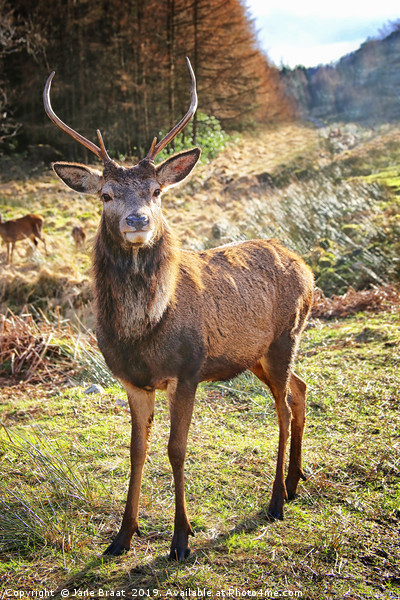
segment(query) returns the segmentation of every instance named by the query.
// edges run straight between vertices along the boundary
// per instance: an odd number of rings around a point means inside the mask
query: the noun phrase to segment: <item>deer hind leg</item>
[[[291,384],[292,380],[291,367],[296,344],[290,332],[284,334],[276,341],[271,344],[265,356],[260,359],[251,369],[256,376],[269,387],[274,397],[279,427],[279,440],[275,479],[273,485],[272,495],[268,510],[268,516],[274,519],[283,519],[284,509],[284,502],[289,498],[285,482],[284,474],[286,447],[289,435],[290,424],[292,417],[292,410],[290,405],[291,397]],[[299,436],[296,432],[296,445]]]
[[[46,244],[45,237],[42,231],[42,227],[37,226],[34,230],[34,233],[31,238],[33,241],[36,247],[38,246],[38,240],[39,238],[42,242],[44,246],[46,257],[48,254]]]
[[[286,479],[286,487],[289,500],[294,498],[299,480],[307,480],[302,468],[302,444],[305,422],[306,390],[306,385],[304,381],[294,373],[292,373],[289,381],[290,391],[289,402],[292,414],[291,425],[291,432],[290,455],[288,473]]]
[[[131,414],[132,428],[130,454],[131,464],[131,470],[127,501],[123,517],[121,526],[116,538],[105,551],[104,554],[119,555],[129,550],[132,536],[136,532],[140,535],[138,520],[138,515],[139,499],[143,468],[147,453],[152,425],[154,410],[155,391],[151,392],[137,388],[123,381],[128,397]]]
[[[189,535],[194,535],[187,513],[184,488],[184,464],[186,452],[188,433],[192,415],[196,389],[196,385],[173,381],[167,387],[167,393],[170,405],[171,430],[168,445],[168,455],[172,467],[175,487],[175,509],[174,532],[170,552],[169,559],[182,561],[190,554],[189,543]]]

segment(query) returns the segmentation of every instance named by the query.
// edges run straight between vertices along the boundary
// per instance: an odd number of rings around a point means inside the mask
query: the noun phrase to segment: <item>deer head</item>
[[[121,246],[127,249],[132,247],[150,246],[160,237],[162,228],[161,192],[181,182],[189,175],[200,157],[200,149],[196,148],[176,154],[158,165],[153,164],[158,153],[170,143],[192,118],[197,107],[196,80],[189,59],[186,59],[191,81],[191,102],[188,112],[159,143],[155,137],[146,157],[135,166],[127,168],[120,165],[110,158],[105,148],[101,133],[97,130],[99,146],[87,139],[64,123],[53,111],[50,101],[50,88],[55,72],[51,73],[46,83],[43,95],[45,110],[50,119],[61,129],[96,155],[103,163],[103,172],[79,163],[56,162],[52,165],[56,173],[70,188],[81,193],[98,194],[103,202],[105,223],[110,237]]]

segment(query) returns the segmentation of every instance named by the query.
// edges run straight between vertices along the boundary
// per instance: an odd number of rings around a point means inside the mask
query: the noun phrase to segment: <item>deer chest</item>
[[[203,363],[205,353],[197,332],[183,328],[174,334],[170,331],[160,327],[144,338],[137,340],[122,340],[115,335],[100,328],[97,332],[98,344],[108,366],[115,377],[128,382],[139,388],[162,388],[167,380],[177,377],[195,378],[200,371]]]

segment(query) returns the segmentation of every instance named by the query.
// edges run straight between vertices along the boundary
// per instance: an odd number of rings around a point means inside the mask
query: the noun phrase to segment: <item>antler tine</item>
[[[197,108],[197,103],[196,80],[189,58],[186,56],[186,60],[191,80],[191,86],[190,90],[191,94],[191,101],[189,109],[185,116],[179,122],[161,141],[156,144],[154,139],[146,159],[153,161],[157,154],[163,149],[175,138],[177,134],[181,132],[193,116]]]
[[[109,157],[109,156],[106,150],[100,130],[97,129],[96,131],[100,146],[101,153],[101,157],[104,163],[108,162],[113,160]]]
[[[55,74],[53,70],[47,79],[43,93],[43,100],[46,113],[54,124],[92,152],[95,154],[105,163],[111,160],[106,151],[101,136],[98,132],[101,148],[74,130],[62,121],[53,111],[50,100],[50,92],[52,80]]]

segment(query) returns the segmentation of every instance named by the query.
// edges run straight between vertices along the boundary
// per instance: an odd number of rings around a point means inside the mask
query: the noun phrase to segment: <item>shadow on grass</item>
[[[208,563],[209,554],[222,552],[228,554],[226,544],[232,536],[242,533],[251,533],[259,530],[261,526],[266,527],[273,526],[274,522],[267,517],[267,508],[260,510],[253,515],[245,518],[233,528],[214,537],[197,544],[195,549],[184,562],[180,563],[168,560],[168,554],[162,555],[156,555],[151,561],[145,561],[140,551],[141,558],[138,562],[132,550],[121,557],[103,556],[98,556],[89,561],[82,570],[62,583],[54,593],[54,598],[62,598],[61,590],[69,590],[71,596],[91,590],[102,589],[103,585],[108,589],[112,586],[114,597],[133,597],[140,590],[149,591],[158,590],[158,596],[162,598],[163,584],[167,584],[170,589],[181,589],[181,582],[178,578],[179,574],[185,571],[193,569],[198,564],[200,555]],[[148,548],[152,540],[156,542],[169,542],[171,538],[165,534],[161,533],[156,535],[143,536],[139,538],[133,537],[132,548],[139,544]],[[115,564],[113,578],[107,576],[107,580],[98,574],[99,569],[114,562]],[[132,566],[127,573],[125,560],[132,555]],[[155,543],[151,553],[157,552]]]

